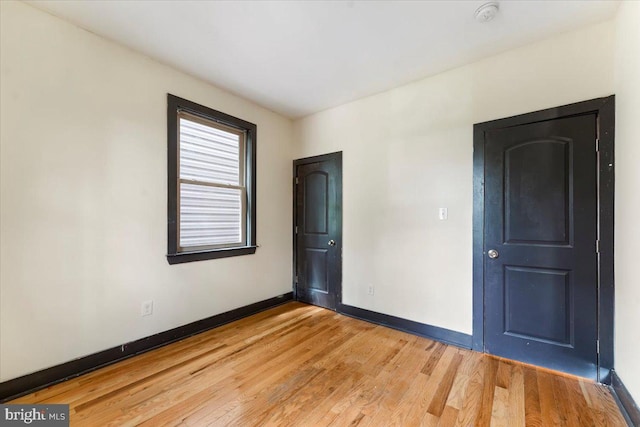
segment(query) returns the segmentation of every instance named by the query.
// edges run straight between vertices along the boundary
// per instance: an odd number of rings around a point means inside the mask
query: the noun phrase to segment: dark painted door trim
[[[502,128],[572,116],[596,113],[598,118],[599,153],[598,158],[598,224],[600,245],[598,275],[598,326],[599,346],[598,377],[599,381],[607,384],[611,382],[610,373],[613,366],[614,281],[613,240],[614,232],[614,147],[615,109],[615,96],[610,96],[477,124],[474,125],[473,182],[473,329],[472,348],[477,351],[484,352],[484,179],[485,160],[484,155],[485,132],[491,129]]]
[[[336,311],[342,302],[342,205],[342,151],[293,160],[293,177],[292,181],[293,201],[292,209],[293,213],[292,235],[293,245],[292,284],[293,296],[295,300],[298,300],[296,279],[297,257],[297,243],[295,227],[298,223],[297,216],[297,203],[296,178],[298,174],[298,166],[330,160],[335,160],[340,173],[336,180],[337,201],[338,205],[336,211],[337,232],[338,238],[336,239],[340,255],[338,259],[336,293],[335,297],[336,305]]]

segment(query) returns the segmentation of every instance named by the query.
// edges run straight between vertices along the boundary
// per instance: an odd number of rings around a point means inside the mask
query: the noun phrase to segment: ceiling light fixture
[[[482,5],[476,9],[474,16],[477,21],[481,23],[487,22],[492,20],[497,14],[499,10],[499,6],[498,2],[490,2]]]

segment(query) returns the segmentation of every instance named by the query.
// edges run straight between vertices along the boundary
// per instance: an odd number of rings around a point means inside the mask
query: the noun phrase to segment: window
[[[168,249],[167,258],[170,264],[241,255],[252,254],[256,252],[256,205],[255,200],[256,172],[256,125],[169,94],[168,101]]]

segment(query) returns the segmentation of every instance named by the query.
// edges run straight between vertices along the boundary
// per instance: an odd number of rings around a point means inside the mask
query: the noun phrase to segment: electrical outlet
[[[448,209],[446,208],[439,208],[439,219],[442,220],[447,220],[448,216]]]
[[[153,311],[153,300],[146,300],[148,301],[143,301],[141,305],[141,316],[147,316],[152,315]]]
[[[367,294],[371,296],[373,296],[375,292],[374,286],[373,285],[369,285],[367,290]]]

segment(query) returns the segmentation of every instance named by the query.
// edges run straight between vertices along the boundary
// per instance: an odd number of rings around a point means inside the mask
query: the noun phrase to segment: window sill
[[[245,246],[243,247],[230,248],[190,252],[183,252],[172,254],[166,254],[168,263],[172,265],[175,264],[214,259],[246,255],[255,254],[257,246]]]

